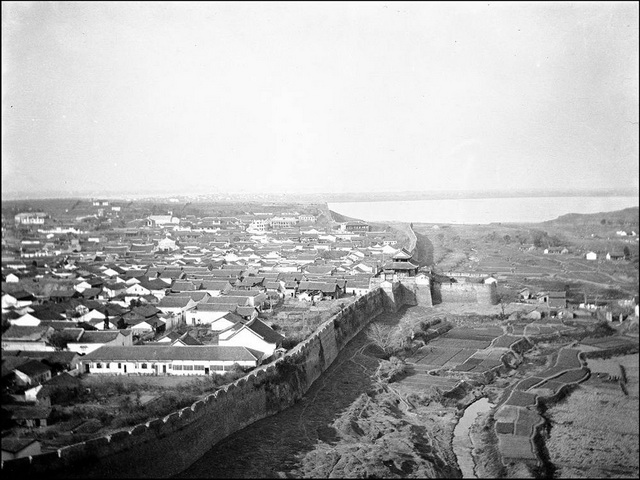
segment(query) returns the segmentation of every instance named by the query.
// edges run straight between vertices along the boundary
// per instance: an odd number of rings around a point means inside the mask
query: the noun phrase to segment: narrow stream
[[[457,458],[458,464],[462,472],[463,478],[477,478],[475,474],[475,463],[472,454],[473,446],[469,434],[470,429],[479,414],[487,412],[495,406],[484,397],[467,406],[463,415],[460,419],[454,430],[453,450]]]

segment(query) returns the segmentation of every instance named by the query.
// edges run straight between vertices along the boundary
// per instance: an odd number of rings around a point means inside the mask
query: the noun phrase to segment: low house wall
[[[388,304],[387,293],[378,288],[348,306],[320,326],[310,337],[280,359],[259,368],[244,377],[188,407],[162,418],[153,420],[126,430],[62,448],[54,452],[2,462],[3,478],[21,478],[45,475],[49,478],[145,477],[167,477],[175,475],[186,469],[224,438],[254,422],[283,410],[298,401],[335,359],[343,347],[372,320],[384,311]]]

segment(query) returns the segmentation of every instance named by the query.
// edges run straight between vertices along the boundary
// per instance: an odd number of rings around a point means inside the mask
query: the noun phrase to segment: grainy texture
[[[596,375],[573,391],[565,400],[548,410],[547,415],[552,421],[551,435],[547,442],[550,459],[557,469],[557,476],[561,478],[579,477],[584,478],[609,477],[611,478],[638,477],[639,436],[638,417],[639,404],[638,399],[638,354],[616,357],[606,360],[589,361],[588,365],[594,374],[600,371],[615,373],[620,363],[625,366],[628,379],[628,397],[623,393],[617,382],[606,381]]]

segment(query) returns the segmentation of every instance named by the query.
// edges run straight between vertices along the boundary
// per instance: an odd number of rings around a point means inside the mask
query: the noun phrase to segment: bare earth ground
[[[547,411],[547,416],[552,420],[552,428],[547,444],[550,460],[557,468],[556,474],[557,478],[637,478],[640,472],[638,467],[639,449],[639,411],[638,354],[615,357],[604,360],[590,360],[588,366],[592,371],[591,379],[580,385],[563,401]],[[605,381],[597,377],[596,372],[619,374],[619,363],[626,367],[629,395],[624,394],[617,382]]]

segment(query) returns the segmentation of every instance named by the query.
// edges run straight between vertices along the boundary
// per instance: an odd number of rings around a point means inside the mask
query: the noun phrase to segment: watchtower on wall
[[[387,262],[383,267],[383,276],[385,280],[393,282],[400,281],[404,279],[415,277],[418,273],[419,265],[412,263],[412,254],[403,248],[394,254],[391,261]]]

